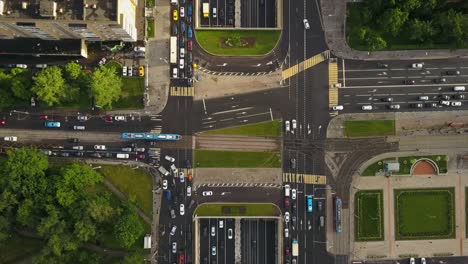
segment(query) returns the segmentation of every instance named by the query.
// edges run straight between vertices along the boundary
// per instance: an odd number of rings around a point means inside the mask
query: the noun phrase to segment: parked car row
[[[142,65],[138,66],[132,65],[134,66],[123,66],[122,69],[122,76],[127,77],[127,76],[130,77],[135,76],[144,77],[145,75],[145,67]]]
[[[171,1],[171,3],[174,7],[172,11],[173,16],[172,20],[174,21],[171,26],[171,34],[174,36],[178,36],[178,58],[179,58],[177,67],[173,67],[171,74],[172,78],[191,78],[193,75],[193,70],[192,66],[193,60],[192,54],[193,44],[193,40],[194,31],[192,26],[193,6],[191,2],[186,3],[185,0],[179,1]]]

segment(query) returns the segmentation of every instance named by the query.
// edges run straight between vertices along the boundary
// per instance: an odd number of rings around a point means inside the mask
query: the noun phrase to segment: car
[[[18,138],[15,136],[6,136],[5,138],[4,136],[4,141],[16,142]]]
[[[172,78],[178,78],[178,68],[174,67],[172,73]]]
[[[181,204],[180,204],[179,208],[180,214],[181,216],[185,214],[185,207],[183,203]]]
[[[381,101],[386,102],[393,102],[393,98],[392,97],[388,97],[386,98],[382,98]]]
[[[49,65],[45,64],[36,64],[35,67],[41,69],[43,69],[47,67]]]
[[[181,22],[180,27],[181,34],[184,34],[186,30],[186,26],[184,22]]]
[[[174,21],[178,21],[178,11],[179,10],[175,9],[173,11],[173,19]]]
[[[410,259],[410,264],[415,264],[415,259],[416,258],[412,257]]]
[[[40,115],[39,118],[39,120],[48,120],[48,116],[46,115]]]
[[[426,102],[425,107],[431,108],[434,108],[438,106],[437,103],[427,103]]]
[[[313,199],[312,195],[308,195],[306,196],[307,200],[307,212],[312,213],[313,211]]]
[[[290,168],[292,169],[296,169],[296,160],[297,159],[293,158],[291,159],[290,160]]]
[[[77,118],[78,121],[83,122],[88,120],[88,116],[84,115],[78,115]]]
[[[146,149],[143,147],[134,147],[134,152],[145,152]]]
[[[119,116],[114,116],[114,120],[117,121],[126,121],[126,116],[118,115]]]
[[[176,174],[178,173],[178,171],[177,167],[173,164],[171,164],[170,168],[173,173]]]
[[[229,228],[228,231],[228,239],[232,239],[233,237],[233,229]]]
[[[317,207],[318,211],[322,211],[323,207],[323,202],[322,201],[318,201],[317,203]]]
[[[77,150],[83,150],[83,146],[72,146],[72,149]]]
[[[179,255],[179,263],[182,264],[183,264],[185,260],[185,256],[183,252],[180,252]]]
[[[29,67],[25,64],[16,64],[16,68],[21,68],[25,69]]]
[[[121,151],[126,152],[132,152],[132,148],[128,147],[125,147],[121,149]]]
[[[165,178],[162,182],[162,186],[163,190],[167,190],[168,188],[168,182]]]
[[[219,228],[224,228],[224,221],[223,220],[219,220]]]
[[[127,70],[128,74],[129,77],[133,76],[133,67],[132,66],[128,66],[127,68],[128,72]]]
[[[60,156],[64,157],[68,157],[71,155],[67,152],[62,152],[61,151]]]
[[[188,52],[188,56],[187,61],[188,64],[192,64],[193,59],[192,52]]]
[[[310,25],[307,19],[304,19],[303,21],[304,27],[306,30],[309,29],[310,29]]]
[[[212,196],[213,194],[213,192],[211,191],[203,191],[202,194],[202,196]]]
[[[390,106],[389,104],[389,109],[400,109],[400,105],[398,104],[391,104]]]
[[[289,212],[285,212],[284,215],[284,219],[285,223],[288,223],[290,219],[290,215]]]
[[[429,100],[429,96],[419,96],[419,100],[424,101],[425,101]]]
[[[80,139],[78,138],[70,138],[69,137],[68,142],[72,143],[76,143],[80,142]]]
[[[415,80],[404,80],[403,83],[407,85],[411,85],[415,84]]]
[[[421,264],[426,264],[426,260],[423,256],[423,258],[421,258]]]
[[[172,157],[168,155],[165,155],[165,159],[170,162],[173,163],[175,162],[175,158]]]
[[[172,242],[172,253],[176,253],[177,251],[177,242]]]
[[[185,17],[185,7],[181,6],[183,7],[180,7],[180,17]]]
[[[294,118],[292,121],[292,130],[295,130],[297,127],[297,122]]]
[[[421,103],[416,103],[409,105],[413,108],[422,108],[423,106],[423,104]]]
[[[192,40],[188,40],[187,43],[187,47],[188,51],[192,51],[193,48],[193,44]]]
[[[411,68],[414,68],[419,69],[423,68],[424,64],[425,63],[413,63],[411,66]]]
[[[291,197],[294,201],[296,199],[296,195],[297,193],[296,189],[292,189],[291,192]]]
[[[442,95],[439,97],[443,100],[450,100],[451,99],[449,95]]]
[[[184,59],[180,59],[179,62],[179,67],[180,69],[184,69],[185,65],[185,63]]]
[[[5,125],[6,123],[6,121],[4,120],[0,120],[0,125]]]
[[[450,106],[450,101],[442,100],[439,102],[439,104],[447,106]]]
[[[145,159],[146,158],[145,154],[137,154],[136,157],[138,159]]]
[[[171,27],[172,28],[171,32],[173,33],[171,34],[176,36],[178,34],[178,30],[177,23],[173,23]]]
[[[457,94],[452,96],[454,97],[452,98],[457,99],[465,99],[465,95],[463,94]]]
[[[291,121],[287,120],[285,122],[285,130],[286,132],[290,132],[290,122]]]
[[[211,226],[211,236],[215,236],[216,234],[216,227],[215,226]]]
[[[186,194],[189,198],[191,195],[191,186],[187,186],[186,193]]]
[[[124,77],[127,76],[127,66],[123,66],[122,69],[122,74]]]
[[[106,150],[106,146],[104,145],[94,145],[94,149],[97,150]]]
[[[373,109],[374,108],[370,105],[364,105],[360,108],[365,111],[369,111]]]
[[[54,128],[59,128],[61,127],[61,123],[59,122],[45,122],[44,125],[45,127]]]
[[[388,68],[388,64],[380,63],[378,63],[377,66],[377,68]]]
[[[447,76],[448,75],[460,75],[460,71],[456,70],[449,70],[445,72]]]
[[[211,251],[212,256],[216,256],[216,252],[217,254],[216,250],[216,246],[212,246]]]
[[[182,172],[179,172],[179,178],[181,183],[184,183],[185,181],[185,177],[184,172],[180,171]]]
[[[180,48],[179,56],[182,58],[185,57],[185,48]]]
[[[284,230],[284,235],[287,239],[289,236],[289,230],[290,229],[286,228]]]
[[[333,106],[332,109],[334,111],[339,111],[344,109],[343,105],[335,105],[337,106]]]
[[[179,37],[179,46],[181,47],[185,47],[185,38],[183,35]]]
[[[293,229],[295,228],[297,220],[296,216],[292,216],[291,218]]]
[[[193,177],[191,173],[189,173],[187,178],[188,178],[189,181],[192,181],[193,179]]]
[[[91,157],[100,158],[102,157],[101,154],[96,152],[97,153],[91,153],[90,155]]]
[[[193,32],[192,27],[188,27],[187,32],[187,38],[191,39],[192,37],[193,39]]]
[[[284,206],[287,211],[289,208],[289,197],[285,197],[284,200]]]
[[[289,256],[290,252],[290,250],[288,246],[286,246],[285,249],[285,256]]]
[[[146,48],[145,47],[137,46],[135,48],[134,46],[134,51],[137,52],[145,52],[146,50]]]
[[[139,72],[139,76],[142,77],[144,77],[145,73],[145,69],[144,66],[140,65],[138,68]]]
[[[436,83],[446,83],[447,82],[446,78],[438,78],[433,80],[435,84]]]
[[[176,232],[177,228],[177,226],[175,225],[173,226],[172,227],[170,233],[171,236],[174,236]]]
[[[79,157],[83,157],[84,156],[84,152],[79,152],[81,151],[77,152],[76,151],[75,156]]]
[[[462,106],[462,103],[459,101],[452,101],[451,104],[451,106]]]

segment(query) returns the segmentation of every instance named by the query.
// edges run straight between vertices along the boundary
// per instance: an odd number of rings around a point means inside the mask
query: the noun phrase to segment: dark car
[[[108,152],[104,152],[106,153],[103,153],[103,156],[107,158],[112,158],[112,153]]]
[[[93,153],[89,155],[92,157],[99,158],[101,158],[101,154],[99,153]]]
[[[427,103],[426,102],[425,107],[430,108],[434,108],[438,106],[437,103]]]
[[[291,169],[296,169],[296,159],[292,158],[290,161],[290,165]]]
[[[83,157],[84,153],[82,152],[77,152],[76,151],[75,156],[79,157]]]
[[[185,37],[183,36],[182,35],[179,39],[179,44],[180,48],[185,47]]]
[[[393,102],[393,98],[392,97],[388,97],[386,98],[382,98],[381,101],[386,102]]]
[[[436,78],[438,79],[434,79],[434,83],[446,83],[447,82],[446,78]]]
[[[172,34],[173,35],[177,35],[178,33],[178,28],[176,23],[173,23],[172,26],[172,32],[171,30]]]
[[[403,83],[407,85],[411,85],[415,84],[415,80],[404,80]]]
[[[293,203],[292,208],[292,212],[294,215],[295,211],[296,213],[297,207],[296,203]]]
[[[67,152],[61,152],[61,154],[59,154],[63,157],[68,157],[71,155]]]
[[[450,100],[450,96],[448,95],[442,95],[439,97],[443,100]]]
[[[184,22],[181,22],[180,26],[181,30],[180,28],[182,34],[184,34],[186,29],[186,26]]]
[[[188,52],[187,55],[187,64],[192,64],[193,56],[192,57],[192,52]]]
[[[190,66],[188,66],[186,70],[187,74],[187,78],[191,78],[192,76],[192,67]]]
[[[457,94],[452,97],[455,99],[465,99],[465,95],[463,94]]]
[[[388,64],[380,63],[378,63],[377,66],[377,68],[388,68]]]
[[[185,162],[185,166],[187,169],[191,169],[192,168],[190,160],[185,160],[184,164]]]
[[[422,108],[423,106],[423,104],[421,103],[415,103],[410,105],[412,106],[410,107],[415,108]]]
[[[80,142],[80,139],[76,138],[70,138],[67,140],[71,143],[76,143]]]
[[[448,70],[447,72],[446,70],[446,75],[460,75],[460,71],[456,70]]]

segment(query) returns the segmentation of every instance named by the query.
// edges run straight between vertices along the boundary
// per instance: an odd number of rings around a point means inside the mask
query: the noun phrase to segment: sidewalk
[[[354,50],[347,45],[346,38],[346,4],[349,2],[355,2],[348,0],[322,0],[321,3],[322,16],[326,42],[330,50],[335,56],[346,59],[369,60],[405,60],[412,59],[416,60],[429,59],[462,58],[468,58],[468,49],[450,50],[443,49],[439,50],[412,50],[390,51],[383,51],[371,52]]]

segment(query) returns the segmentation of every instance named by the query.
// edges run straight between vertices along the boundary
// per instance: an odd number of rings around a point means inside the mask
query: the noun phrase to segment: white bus
[[[177,62],[177,37],[174,37],[174,36],[170,38],[170,63],[172,64],[176,64]]]

